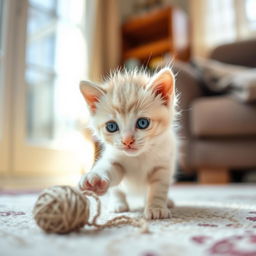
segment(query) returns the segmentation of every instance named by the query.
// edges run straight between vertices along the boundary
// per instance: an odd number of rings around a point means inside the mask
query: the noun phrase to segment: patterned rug
[[[40,255],[60,255],[111,256],[119,255],[124,256],[181,256],[185,255],[192,256],[202,255],[245,256],[256,256],[256,186],[241,186],[232,185],[228,186],[173,186],[170,191],[170,197],[175,201],[176,206],[172,211],[173,219],[152,221],[149,224],[150,234],[140,234],[137,228],[129,226],[110,228],[96,232],[92,230],[84,229],[77,233],[65,235],[46,234],[37,227],[32,217],[31,211],[38,194],[34,193],[19,194],[0,191],[0,256],[13,255],[29,256]],[[103,222],[118,214],[110,213],[104,208],[100,221]],[[137,217],[142,215],[141,209],[136,209],[126,215]],[[104,206],[108,205],[108,200],[105,196],[102,201]]]

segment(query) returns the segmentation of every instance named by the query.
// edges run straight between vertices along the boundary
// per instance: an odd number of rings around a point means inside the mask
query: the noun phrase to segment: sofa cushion
[[[256,104],[244,104],[237,101],[228,97],[222,96],[220,97],[203,97],[198,99],[193,102],[192,106],[192,110],[190,122],[190,126],[192,135],[198,137],[222,137],[247,136],[256,135]]]
[[[227,139],[219,138],[221,139],[204,140],[202,139],[194,141],[192,146],[193,150],[190,150],[188,154],[189,166],[195,169],[204,168],[216,169],[214,168],[222,168],[237,169],[241,170],[245,169],[254,168],[255,170],[256,163],[256,159],[255,155],[256,149],[256,138],[249,137],[247,138]]]
[[[242,102],[256,102],[256,68],[248,68],[241,66],[227,64],[212,60],[208,59],[200,58],[194,58],[193,64],[197,71],[202,83],[201,83],[204,88],[208,94],[213,95],[220,95],[227,94]]]

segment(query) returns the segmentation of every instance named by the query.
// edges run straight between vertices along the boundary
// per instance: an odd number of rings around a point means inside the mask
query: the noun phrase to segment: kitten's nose
[[[133,136],[128,136],[122,139],[122,143],[127,146],[128,146],[132,145],[135,141],[135,140]]]

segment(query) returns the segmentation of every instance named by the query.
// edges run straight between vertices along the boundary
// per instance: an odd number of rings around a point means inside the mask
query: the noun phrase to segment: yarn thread
[[[86,225],[94,227],[98,230],[105,228],[115,227],[121,225],[126,225],[128,224],[140,228],[140,233],[149,233],[147,223],[143,218],[139,219],[135,219],[124,215],[118,216],[110,220],[103,224],[98,224],[97,221],[101,213],[101,203],[99,197],[91,191],[79,191],[78,189],[68,186],[54,186],[43,191],[39,196],[35,204],[33,211],[33,215],[36,222],[44,231],[51,233],[56,233],[63,234],[78,230]],[[94,199],[96,203],[96,213],[91,222],[89,221],[90,215],[90,203],[88,197],[90,197]]]

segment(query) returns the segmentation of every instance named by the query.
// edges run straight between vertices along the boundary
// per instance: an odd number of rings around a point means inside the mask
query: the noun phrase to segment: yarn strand
[[[101,205],[99,197],[93,192],[89,191],[82,191],[82,194],[89,196],[95,199],[96,203],[96,214],[93,218],[92,222],[90,224],[88,221],[87,225],[89,226],[93,226],[99,229],[101,229],[113,227],[123,225],[132,225],[132,226],[140,228],[140,232],[143,233],[149,233],[148,226],[146,220],[142,218],[140,219],[135,219],[124,215],[118,216],[110,220],[103,224],[97,224],[97,220],[101,213]]]

